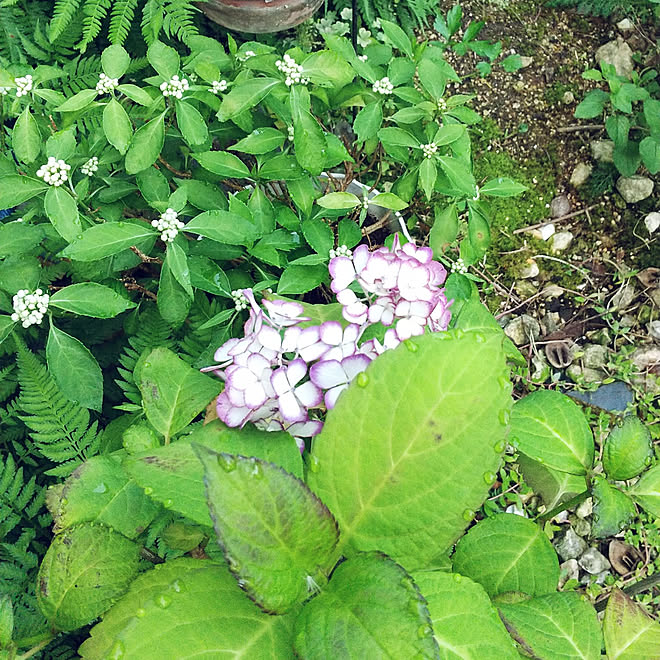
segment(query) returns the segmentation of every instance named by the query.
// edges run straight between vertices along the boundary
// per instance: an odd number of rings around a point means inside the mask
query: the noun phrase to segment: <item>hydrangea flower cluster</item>
[[[468,274],[468,267],[465,263],[463,259],[459,257],[456,261],[452,263],[451,268],[451,273]]]
[[[7,87],[1,87],[0,85],[0,96],[6,96],[9,92],[11,88]]]
[[[285,84],[290,87],[294,84],[298,84],[308,85],[309,79],[302,76],[303,69],[302,65],[297,64],[293,58],[287,54],[285,54],[282,60],[277,60],[275,64],[278,70],[285,74]]]
[[[224,80],[215,80],[211,82],[211,87],[207,90],[216,95],[227,90],[228,85],[227,81],[223,79]]]
[[[96,85],[96,91],[100,94],[108,94],[118,87],[120,81],[116,78],[111,78],[104,73],[100,73],[99,80]]]
[[[161,82],[160,89],[164,97],[172,96],[178,99],[182,98],[184,92],[189,89],[189,85],[188,80],[184,78],[180,79],[178,75],[174,75],[169,81]]]
[[[13,306],[14,312],[11,316],[12,321],[21,323],[24,328],[34,325],[40,325],[48,307],[49,299],[49,295],[43,292],[42,289],[36,289],[35,293],[31,293],[26,289],[18,291],[13,297]]]
[[[403,246],[395,239],[392,250],[384,248],[369,253],[367,246],[359,246],[351,256],[347,249],[330,261],[332,285],[343,308],[343,316],[349,323],[344,327],[339,321],[327,321],[317,325],[309,325],[303,306],[298,302],[264,299],[260,307],[250,288],[231,292],[237,308],[249,305],[250,315],[244,327],[244,337],[228,339],[215,353],[216,364],[203,370],[215,372],[225,382],[225,388],[217,400],[217,416],[230,427],[238,427],[250,422],[265,430],[285,430],[295,437],[302,451],[306,439],[319,433],[323,423],[309,411],[333,408],[341,392],[364,371],[374,358],[413,335],[422,334],[427,326],[431,331],[446,330],[450,316],[447,300],[441,287],[447,274],[442,265],[432,261],[432,250],[408,244]],[[375,322],[388,326],[382,343],[376,339],[360,342],[365,330]],[[364,293],[360,299],[349,286],[357,282]]]
[[[251,50],[246,50],[244,53],[240,54],[240,52],[237,56],[237,59],[242,62],[244,62],[251,58],[256,56],[255,52]]]
[[[31,75],[27,74],[26,76],[20,77],[15,78],[16,88],[16,96],[21,97],[28,94],[33,88],[33,79]]]
[[[345,245],[341,245],[334,249],[330,249],[329,254],[330,260],[338,256],[351,257],[353,252]]]
[[[435,142],[430,142],[432,143],[424,144],[420,145],[425,158],[430,159],[437,153],[438,147]]]
[[[37,170],[36,175],[44,180],[48,184],[58,187],[68,180],[68,173],[72,167],[63,160],[54,158],[52,156],[48,158],[47,163],[43,165]]]
[[[81,166],[80,170],[82,174],[91,177],[98,169],[99,161],[98,157],[94,156],[88,160]]]
[[[184,223],[178,220],[178,213],[169,207],[158,219],[154,219],[151,223],[151,225],[161,232],[161,239],[165,242],[172,242],[178,234],[179,229],[184,228]]]
[[[385,95],[392,95],[394,88],[394,86],[389,79],[390,78],[386,76],[381,79],[374,82],[372,86],[373,91],[380,94]]]
[[[249,299],[245,296],[242,290],[238,289],[231,292],[231,296],[234,302],[235,308],[238,311],[246,310],[250,303]]]

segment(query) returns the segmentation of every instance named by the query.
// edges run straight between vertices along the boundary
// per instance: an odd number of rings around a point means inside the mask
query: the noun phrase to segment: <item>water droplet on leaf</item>
[[[310,470],[315,473],[318,473],[320,466],[320,462],[317,456],[313,455],[310,457],[309,466]]]
[[[226,472],[230,472],[236,469],[236,457],[230,454],[222,453],[218,455],[218,465]]]
[[[417,352],[418,348],[416,344],[410,339],[408,339],[403,342],[407,349],[411,352]]]
[[[478,343],[484,343],[486,342],[486,338],[483,334],[479,333],[475,333],[474,338],[475,336],[475,341]]]
[[[418,628],[418,632],[417,632],[419,639],[423,639],[432,635],[432,631],[431,627],[427,624],[423,624]]]
[[[358,374],[357,378],[357,382],[358,386],[363,388],[366,387],[369,382],[369,377],[366,373],[362,372]]]
[[[494,472],[490,471],[486,471],[483,475],[484,482],[489,485],[495,482],[497,476]]]
[[[171,584],[171,588],[177,593],[179,593],[186,590],[185,585],[181,580],[177,579]]]
[[[145,495],[149,496],[149,495],[153,494],[153,488],[151,487],[145,487],[144,490]]]
[[[161,594],[155,597],[155,601],[157,606],[164,609],[170,606],[172,602],[172,598],[165,594]]]
[[[173,500],[168,498],[169,499],[164,500],[163,502],[163,506],[167,509],[171,508],[174,505]]]
[[[263,469],[260,463],[259,463],[255,460],[253,463],[253,465],[251,470],[251,474],[254,478],[258,479],[262,479],[264,475],[263,473]]]
[[[466,509],[463,513],[462,518],[466,521],[472,521],[475,516],[475,511],[474,511],[470,509]]]
[[[135,614],[136,617],[139,618],[143,618],[145,615],[146,617],[146,610],[143,608],[138,608],[138,609]]]
[[[461,582],[462,580],[462,575],[456,573],[452,575],[455,582]]]
[[[494,449],[496,453],[501,453],[505,450],[506,446],[506,445],[505,441],[499,441],[494,445]]]
[[[107,490],[107,486],[103,483],[99,483],[93,490],[94,494],[95,493],[101,494],[106,492]]]
[[[118,660],[124,657],[125,653],[125,648],[124,643],[120,640],[116,640],[111,649],[107,657],[110,660]]]
[[[508,425],[510,420],[510,411],[507,409],[503,409],[499,414],[499,420],[502,425]]]

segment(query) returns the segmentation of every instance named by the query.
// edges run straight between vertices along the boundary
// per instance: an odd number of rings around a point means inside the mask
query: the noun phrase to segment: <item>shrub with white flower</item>
[[[334,249],[329,249],[329,257],[332,259],[338,256],[352,257],[352,251],[345,245],[341,245]]]
[[[20,77],[15,78],[16,88],[16,96],[21,97],[28,94],[33,88],[33,79],[31,75],[27,74],[26,76]]]
[[[49,295],[38,289],[32,293],[26,289],[18,291],[13,297],[13,306],[14,312],[11,316],[12,321],[21,323],[24,328],[34,325],[40,325],[48,307],[49,299]]]
[[[81,166],[80,170],[82,174],[91,177],[98,169],[99,159],[95,155],[88,160]]]
[[[233,290],[231,293],[232,298],[234,301],[235,307],[237,311],[241,311],[247,309],[249,304],[248,298],[244,295],[242,290]]]
[[[223,79],[224,80],[215,80],[211,82],[211,87],[207,90],[216,95],[227,90],[228,85],[227,81]]]
[[[48,184],[56,187],[60,186],[68,180],[68,173],[72,167],[63,160],[55,158],[51,156],[48,159],[47,163],[43,165],[37,170],[36,175],[44,180]]]
[[[255,52],[251,50],[247,50],[243,53],[239,53],[237,56],[237,59],[242,62],[244,62],[251,58],[256,56]]]
[[[111,78],[104,73],[100,73],[99,80],[96,85],[96,91],[100,94],[106,94],[110,93],[119,86],[119,80],[116,78]]]
[[[393,93],[394,87],[387,76],[381,79],[374,82],[372,86],[373,91],[380,94],[385,95],[390,95]]]
[[[451,273],[468,274],[468,268],[463,259],[459,257],[456,261],[452,263],[451,268]]]
[[[432,142],[431,143],[425,144],[420,145],[425,158],[430,159],[437,153],[438,147],[436,143]]]
[[[343,308],[343,316],[349,323],[344,327],[336,320],[310,326],[301,303],[264,298],[260,307],[251,289],[232,291],[237,310],[249,306],[250,312],[242,337],[229,339],[215,353],[216,365],[203,369],[215,373],[225,381],[225,388],[217,400],[217,416],[230,427],[241,427],[250,422],[264,430],[285,430],[295,437],[302,451],[306,439],[319,433],[323,425],[318,416],[323,410],[333,408],[341,392],[364,371],[375,357],[413,336],[429,331],[446,330],[450,319],[449,304],[441,287],[446,277],[444,266],[432,260],[431,248],[420,248],[411,243],[401,246],[396,237],[392,249],[382,248],[370,253],[366,245],[359,246],[353,253],[345,246],[338,247],[329,265],[333,288]],[[374,324],[386,326],[382,342],[377,339],[360,341],[366,330]],[[358,295],[349,287],[358,283],[362,293]]]
[[[302,76],[303,69],[302,65],[297,64],[293,58],[287,54],[285,54],[282,60],[277,60],[275,64],[278,70],[285,74],[285,84],[290,87],[294,84],[299,84],[308,85],[309,79]]]
[[[164,213],[162,213],[159,219],[154,219],[151,223],[151,225],[161,232],[161,239],[165,242],[172,242],[176,237],[180,229],[184,227],[184,223],[178,220],[178,213],[169,207]]]
[[[172,96],[178,99],[182,98],[184,92],[189,89],[189,81],[185,78],[180,79],[178,75],[174,75],[170,80],[162,83],[161,82],[160,89],[164,97]]]

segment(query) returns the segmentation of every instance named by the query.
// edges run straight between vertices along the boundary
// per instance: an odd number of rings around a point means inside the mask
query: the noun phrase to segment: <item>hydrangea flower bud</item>
[[[13,306],[14,312],[11,316],[12,321],[21,323],[24,328],[34,325],[40,325],[48,307],[49,299],[49,295],[43,292],[42,289],[37,289],[34,293],[30,293],[27,289],[20,290],[13,297]]]
[[[72,167],[63,160],[54,158],[52,156],[48,158],[47,163],[43,165],[37,170],[36,175],[44,180],[48,184],[58,187],[68,180],[68,173]]]

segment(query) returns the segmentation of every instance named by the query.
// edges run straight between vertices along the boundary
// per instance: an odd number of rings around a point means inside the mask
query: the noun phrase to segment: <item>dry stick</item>
[[[177,176],[188,179],[192,178],[192,174],[189,172],[184,172],[176,169],[163,158],[161,154],[158,157],[158,161],[163,165],[171,172]]]
[[[656,574],[642,579],[636,583],[622,589],[623,593],[630,597],[656,587],[656,585],[660,584],[660,574]],[[611,593],[605,598],[595,603],[595,608],[597,612],[603,611],[606,607],[611,595]]]
[[[536,224],[516,229],[511,233],[517,234],[546,226],[546,225],[558,223],[585,213],[599,206],[599,204],[595,204],[583,209],[579,210],[557,218],[546,220]]]
[[[504,316],[517,310],[536,299],[544,294],[544,291],[541,291],[524,300],[517,305],[502,312],[494,316],[498,320]]]
[[[586,125],[570,125],[565,127],[561,127],[555,130],[558,133],[563,133],[578,132],[584,130],[598,130],[605,129],[605,126],[601,124],[588,124]]]

